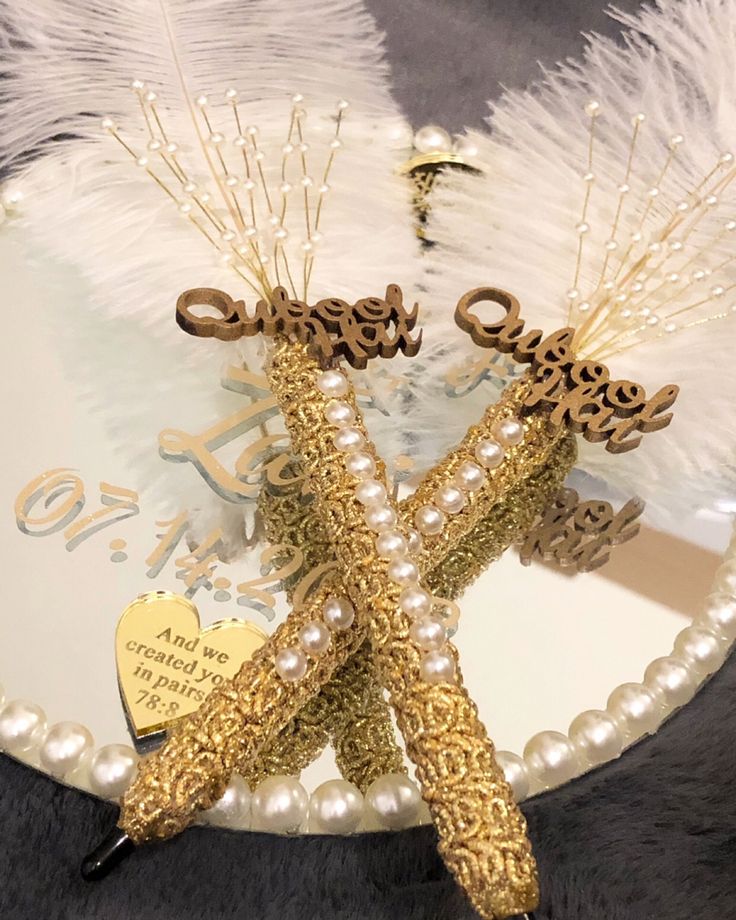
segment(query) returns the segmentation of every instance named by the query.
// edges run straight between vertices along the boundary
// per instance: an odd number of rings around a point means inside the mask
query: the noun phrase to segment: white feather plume
[[[591,35],[582,63],[567,63],[548,73],[530,92],[507,92],[491,110],[491,134],[473,133],[482,174],[447,173],[433,196],[429,237],[436,242],[426,258],[426,284],[435,314],[443,306],[447,321],[435,324],[425,340],[445,362],[475,349],[452,323],[452,307],[466,289],[486,284],[509,290],[520,299],[528,327],[550,332],[567,325],[572,302],[572,324],[580,327],[602,296],[601,282],[615,277],[622,260],[624,267],[609,296],[625,293],[629,301],[613,306],[604,328],[580,352],[605,359],[615,377],[638,380],[651,393],[668,382],[682,387],[669,429],[646,436],[640,448],[629,454],[613,457],[598,446],[582,444],[581,467],[619,488],[643,495],[655,510],[692,508],[732,486],[736,426],[732,408],[736,390],[736,317],[731,310],[736,301],[736,172],[731,154],[736,148],[736,0],[659,0],[656,6],[631,17],[613,12],[629,29],[622,44]],[[638,275],[643,290],[636,294],[619,280],[641,252],[649,259]],[[700,215],[692,234],[662,233],[668,221],[679,214]],[[590,226],[583,240],[578,281],[574,281],[581,222]],[[440,427],[461,413],[452,405],[435,422]],[[626,173],[635,125],[637,134],[630,177]],[[594,141],[592,168],[587,161],[592,122]],[[589,208],[582,210],[587,186],[590,190]],[[612,233],[619,201],[622,213]],[[613,235],[617,248],[604,246]],[[713,188],[715,201],[705,201]]]
[[[335,104],[341,96],[350,101],[330,175],[320,228],[325,233],[314,260],[309,299],[329,295],[353,299],[383,292],[388,281],[396,281],[413,297],[419,272],[409,188],[394,172],[409,131],[389,94],[380,38],[362,4],[353,0],[329,0],[318,7],[305,0],[138,0],[122,5],[106,0],[40,0],[32,5],[4,3],[3,94],[0,104],[0,160],[24,198],[18,228],[37,258],[62,262],[81,275],[89,291],[88,303],[66,322],[65,338],[76,383],[82,368],[83,386],[129,460],[138,487],[167,485],[166,506],[189,505],[210,518],[224,508],[190,465],[186,475],[171,476],[158,454],[157,433],[164,426],[199,432],[233,409],[233,397],[219,387],[222,364],[239,359],[240,347],[191,340],[174,323],[175,298],[187,287],[217,286],[253,302],[254,292],[220,259],[232,246],[215,235],[214,246],[176,207],[189,201],[159,151],[147,149],[152,136],[178,145],[177,156],[201,190],[224,180],[215,143],[205,135],[197,94],[206,93],[212,132],[222,132],[227,169],[238,174],[243,201],[244,167],[233,141],[237,133],[229,88],[235,86],[242,130],[256,124],[262,162],[249,150],[256,180],[259,161],[274,198],[280,195],[282,152],[297,92],[304,95],[303,138],[295,136],[289,169],[296,187],[289,202],[289,238],[283,245],[295,265],[304,263],[304,204],[299,183],[306,165],[318,187],[336,130]],[[213,195],[215,218],[228,222],[227,207]],[[145,100],[154,92],[163,130]],[[112,129],[130,151],[100,126],[104,115]],[[153,171],[174,194],[168,195],[149,174]],[[132,79],[145,82],[145,89],[131,89]],[[268,215],[259,198],[259,220]],[[311,217],[315,243],[314,196]]]

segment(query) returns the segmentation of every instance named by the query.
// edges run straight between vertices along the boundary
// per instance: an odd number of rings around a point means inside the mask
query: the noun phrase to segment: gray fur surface
[[[62,786],[0,755],[0,920],[337,920],[470,920],[474,915],[439,860],[431,828],[344,838],[310,837],[287,839],[197,827],[168,843],[137,852],[110,879],[91,887],[79,879],[79,860],[114,823],[114,808]],[[641,743],[617,761],[561,789],[528,802],[525,807],[540,867],[543,898],[536,920],[736,920],[736,795],[733,778],[736,761],[736,659],[732,659],[700,694],[653,738]],[[486,99],[498,96],[501,83],[521,87],[536,76],[538,59],[549,65],[582,49],[580,30],[616,31],[597,0],[403,0],[367,0],[386,36],[397,98],[416,126],[433,120],[453,131],[482,122]],[[619,0],[619,5],[630,10],[637,2]]]
[[[79,862],[115,822],[115,808],[60,785],[5,757],[0,759],[0,919],[5,920],[322,920],[471,920],[475,916],[442,865],[431,828],[349,837],[278,837],[197,827],[166,843],[137,850],[110,878],[90,886],[79,877]],[[736,678],[735,656],[699,694],[655,735],[631,749],[622,758],[558,790],[532,800],[524,806],[540,869],[543,898],[536,920],[734,920],[736,914],[736,797],[733,790]]]

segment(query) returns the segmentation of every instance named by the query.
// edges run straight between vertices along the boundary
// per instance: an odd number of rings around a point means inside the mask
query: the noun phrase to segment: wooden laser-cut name
[[[531,330],[525,334],[518,300],[506,292],[492,288],[477,288],[465,294],[458,303],[455,314],[456,323],[477,345],[510,354],[519,362],[530,364],[533,376],[531,389],[524,402],[524,409],[528,412],[541,407],[548,409],[550,426],[555,429],[563,425],[592,442],[606,442],[606,450],[617,453],[634,449],[640,444],[643,434],[665,428],[671,420],[672,413],[663,414],[675,403],[679,388],[672,384],[663,387],[648,400],[643,386],[627,380],[612,380],[608,368],[598,361],[578,359],[573,352],[574,329],[570,327],[560,329],[545,338],[541,330]],[[489,301],[503,307],[505,314],[498,322],[484,324],[471,310],[476,304]]]
[[[609,502],[602,500],[590,500],[581,502],[576,491],[569,488],[563,488],[532,529],[526,536],[519,549],[520,562],[527,566],[536,558],[564,567],[573,566],[580,572],[592,571],[604,565],[609,559],[612,547],[626,542],[634,538],[640,530],[639,519],[644,509],[644,504],[638,497],[630,500],[616,513]]]
[[[421,332],[413,338],[410,334],[418,319],[418,304],[408,313],[404,307],[401,289],[396,285],[388,285],[384,299],[373,297],[361,299],[352,305],[338,298],[324,299],[311,306],[301,301],[291,299],[284,288],[278,287],[273,290],[270,300],[258,300],[253,316],[249,314],[243,300],[235,301],[225,292],[210,288],[198,288],[185,291],[178,299],[176,309],[177,322],[182,329],[195,336],[231,340],[263,334],[271,337],[277,334],[293,335],[299,342],[310,345],[321,359],[327,360],[343,355],[354,368],[365,369],[368,360],[376,357],[391,358],[400,350],[411,358],[418,353],[421,343]],[[196,306],[209,306],[219,312],[219,316],[197,316],[191,309]]]

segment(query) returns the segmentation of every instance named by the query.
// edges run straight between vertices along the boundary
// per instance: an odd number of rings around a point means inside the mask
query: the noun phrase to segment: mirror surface
[[[153,590],[188,591],[205,626],[226,618],[241,617],[269,633],[287,613],[282,580],[294,578],[298,560],[286,552],[269,561],[263,541],[233,560],[209,560],[211,533],[252,528],[254,503],[233,503],[210,518],[199,510],[210,487],[194,462],[174,462],[161,455],[159,435],[164,428],[192,431],[185,418],[167,418],[165,392],[152,385],[150,400],[161,401],[155,412],[130,397],[143,374],[155,379],[156,369],[120,343],[102,343],[106,325],[96,318],[81,279],[25,252],[16,232],[0,238],[0,273],[5,280],[6,308],[0,349],[4,379],[5,458],[0,535],[5,573],[0,621],[0,679],[8,699],[23,697],[40,703],[52,723],[67,718],[89,726],[97,745],[130,741],[116,676],[114,637],[122,610],[140,593]],[[531,735],[545,728],[564,731],[580,710],[604,707],[611,689],[622,682],[639,680],[648,662],[670,651],[675,634],[686,625],[707,592],[730,533],[727,516],[704,510],[672,531],[655,530],[645,521],[639,538],[614,550],[611,562],[599,572],[574,576],[537,562],[524,569],[512,549],[465,593],[456,641],[461,653],[464,677],[498,748],[520,752]],[[224,394],[220,415],[212,416],[212,426],[251,403],[251,397],[236,389]],[[329,753],[305,773],[305,782],[316,784],[337,774]],[[222,464],[232,466],[245,443],[238,434],[222,451]],[[213,549],[229,557],[228,538]],[[206,412],[197,405],[199,427]]]

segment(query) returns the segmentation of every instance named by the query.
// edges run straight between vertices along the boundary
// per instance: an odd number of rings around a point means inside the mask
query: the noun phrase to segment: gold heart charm
[[[195,711],[210,691],[226,679],[234,676],[244,660],[249,659],[267,639],[266,633],[254,624],[236,619],[221,620],[202,630],[197,607],[185,597],[164,590],[142,594],[123,611],[116,632],[116,655],[119,687],[131,728],[137,741],[164,730],[168,724]]]

